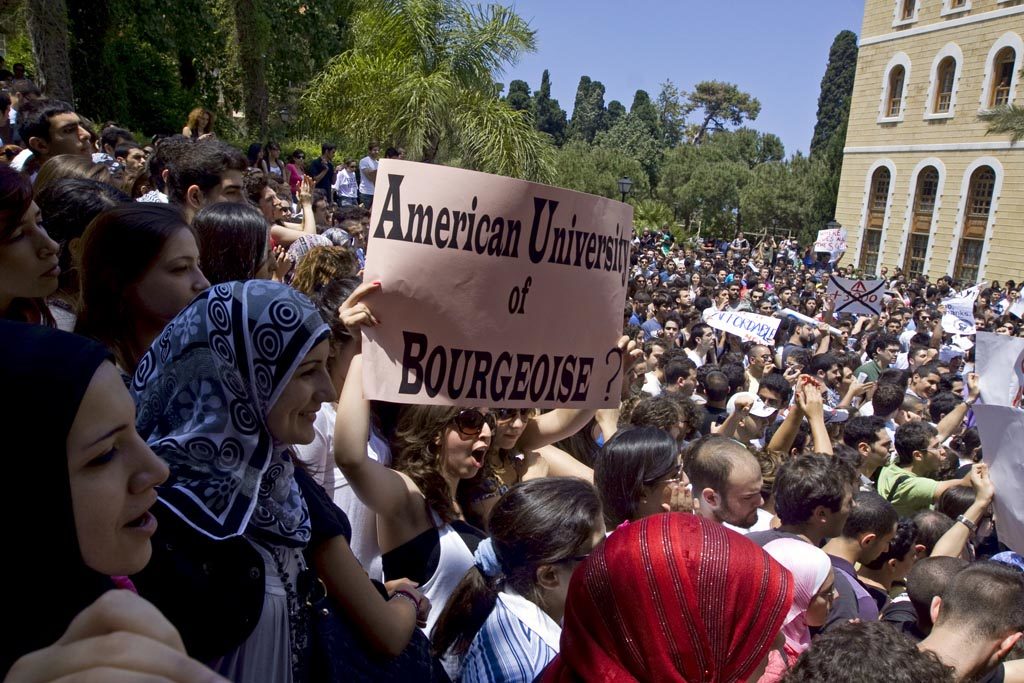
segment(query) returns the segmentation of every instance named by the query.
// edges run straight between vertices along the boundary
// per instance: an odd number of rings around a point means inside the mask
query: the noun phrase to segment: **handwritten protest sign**
[[[780,322],[778,318],[745,312],[726,311],[716,311],[705,318],[705,322],[713,328],[738,336],[745,341],[755,341],[772,346]]]
[[[830,275],[827,286],[827,294],[833,298],[835,314],[846,313],[853,315],[879,315],[883,304],[885,280],[881,279],[860,280],[844,278]]]
[[[364,330],[364,393],[367,398],[407,403],[497,407],[617,407],[622,372],[616,344],[621,334],[632,230],[632,208],[616,201],[533,183],[441,166],[385,159],[378,168],[364,279],[381,282],[381,290],[365,300],[382,324]]]
[[[846,230],[842,228],[819,230],[817,236],[814,247],[814,252],[826,252],[830,254],[829,262],[836,262],[847,249],[846,238]]]

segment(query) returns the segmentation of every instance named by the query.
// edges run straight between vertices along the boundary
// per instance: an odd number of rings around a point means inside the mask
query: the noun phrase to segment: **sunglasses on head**
[[[491,413],[495,416],[497,423],[504,424],[514,421],[518,415],[523,422],[527,422],[536,415],[536,410],[526,408],[522,409],[506,408],[492,409]]]
[[[463,409],[453,418],[452,423],[458,432],[464,436],[471,437],[475,437],[480,435],[485,424],[493,431],[496,427],[496,422],[494,414],[490,413],[484,413],[477,409]]]

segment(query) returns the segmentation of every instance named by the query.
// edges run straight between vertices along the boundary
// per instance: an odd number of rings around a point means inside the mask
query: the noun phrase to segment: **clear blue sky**
[[[751,127],[781,136],[788,156],[797,150],[807,152],[815,123],[819,89],[833,39],[842,29],[860,33],[864,0],[631,0],[625,3],[602,0],[511,0],[514,7],[537,32],[537,52],[525,55],[503,75],[503,82],[522,78],[536,91],[545,67],[551,72],[552,94],[570,115],[581,74],[602,82],[606,88],[606,102],[617,99],[629,108],[636,89],[646,89],[654,100],[666,78],[685,91],[701,80],[721,80],[734,83],[760,100],[763,110]]]

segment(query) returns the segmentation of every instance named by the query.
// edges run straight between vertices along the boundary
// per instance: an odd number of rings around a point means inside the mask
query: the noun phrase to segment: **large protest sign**
[[[1020,407],[1024,388],[1024,339],[986,332],[978,332],[975,341],[975,365],[980,381],[981,402],[987,405]]]
[[[442,166],[384,159],[378,169],[364,280],[381,282],[381,289],[365,300],[382,324],[364,330],[364,392],[367,398],[407,403],[519,407],[609,407],[618,405],[622,369],[616,345],[622,331],[632,229],[632,208],[616,201],[538,184]]]
[[[882,279],[861,280],[830,276],[827,285],[827,295],[833,298],[835,314],[847,313],[853,315],[879,315],[883,304],[884,290],[886,281]]]
[[[714,329],[722,330],[735,335],[746,341],[755,341],[763,344],[772,345],[780,323],[780,319],[747,312],[735,312],[724,310],[714,312],[707,316],[704,321]]]
[[[829,263],[835,263],[847,249],[846,238],[846,230],[842,228],[819,230],[817,236],[814,246],[814,252],[824,252],[830,254]]]
[[[999,540],[1017,553],[1024,553],[1024,454],[1020,447],[1024,440],[1024,411],[1017,408],[994,405],[976,405],[973,409],[982,444],[983,461],[988,464],[990,475],[996,492],[994,506],[998,527]]]

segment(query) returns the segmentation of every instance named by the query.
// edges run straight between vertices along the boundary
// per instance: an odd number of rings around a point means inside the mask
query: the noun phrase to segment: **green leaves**
[[[1024,107],[1016,105],[998,107],[987,113],[980,115],[980,118],[988,123],[987,134],[1008,134],[1011,141],[1015,143],[1024,138]]]
[[[369,0],[359,5],[352,18],[353,46],[330,61],[322,72],[313,79],[303,96],[303,108],[307,121],[320,131],[362,141],[373,139],[404,147],[409,158],[433,162],[449,162],[488,172],[540,180],[551,178],[551,148],[547,137],[535,129],[527,113],[519,111],[497,97],[494,78],[524,51],[534,49],[535,35],[526,22],[511,9],[497,5],[469,6],[454,0]]]

